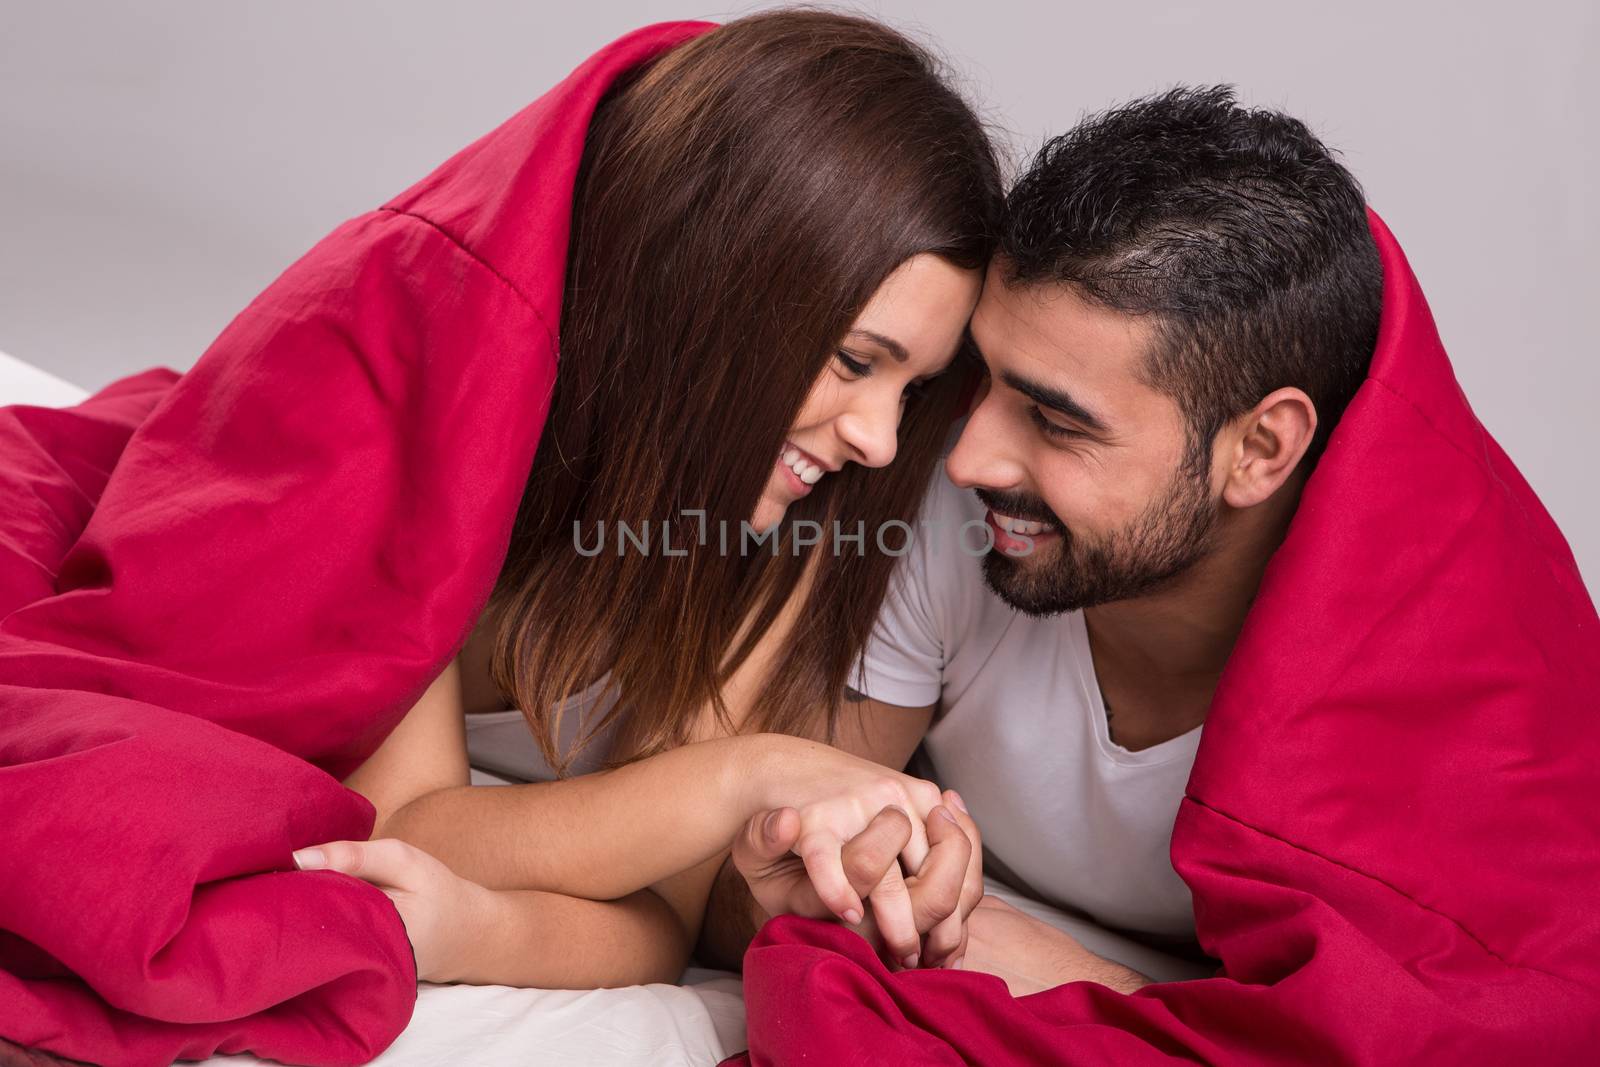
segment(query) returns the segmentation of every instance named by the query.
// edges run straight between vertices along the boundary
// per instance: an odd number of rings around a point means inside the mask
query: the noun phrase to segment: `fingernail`
[[[779,811],[773,810],[765,819],[763,825],[763,835],[769,841],[775,841],[778,836],[778,831]]]
[[[957,792],[950,790],[947,794],[952,804],[964,814],[970,814],[963,800]]]
[[[326,868],[326,856],[321,848],[308,848],[293,852],[293,859],[297,867],[302,870]]]
[[[959,825],[957,821],[947,808],[941,805],[935,809],[936,813],[953,824]]]
[[[842,917],[845,923],[852,926],[859,925],[862,921],[862,913],[858,910],[853,908],[845,911]]]
[[[964,956],[957,956],[946,964],[947,969],[962,969],[962,965],[964,960]]]
[[[904,958],[902,961],[903,966],[908,970],[917,968],[920,958],[919,953],[912,953]]]

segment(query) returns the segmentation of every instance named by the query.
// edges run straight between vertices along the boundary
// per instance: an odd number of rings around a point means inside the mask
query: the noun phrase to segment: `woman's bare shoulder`
[[[486,609],[480,617],[472,633],[457,656],[464,713],[469,715],[503,711],[511,706],[489,675],[495,634],[495,620],[492,612]]]

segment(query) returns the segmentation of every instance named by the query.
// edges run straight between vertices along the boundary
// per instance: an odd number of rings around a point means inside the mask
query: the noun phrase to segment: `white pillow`
[[[68,406],[79,402],[88,395],[84,390],[5,353],[0,350],[0,405],[21,404],[54,407]]]

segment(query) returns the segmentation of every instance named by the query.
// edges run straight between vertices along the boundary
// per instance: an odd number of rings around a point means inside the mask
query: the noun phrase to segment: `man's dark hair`
[[[1381,269],[1358,183],[1302,122],[1277,112],[1241,107],[1230,86],[1173,89],[1093,116],[1044,146],[1012,190],[1000,247],[1010,284],[1066,283],[1091,300],[1120,311],[1153,316],[1159,340],[1145,367],[1149,382],[1176,399],[1190,425],[1190,465],[1207,470],[1211,443],[1222,426],[1278,387],[1304,389],[1318,410],[1319,426],[1305,465],[1314,463],[1339,417],[1365,377],[1377,334],[1381,305]]]

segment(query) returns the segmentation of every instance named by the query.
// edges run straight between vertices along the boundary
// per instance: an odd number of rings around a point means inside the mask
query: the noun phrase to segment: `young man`
[[[1196,929],[1189,893],[1168,858],[1173,828],[1213,693],[1261,580],[1328,437],[1365,376],[1379,327],[1383,277],[1359,184],[1299,120],[1237,105],[1230,89],[1179,89],[1101,114],[1045,146],[1009,196],[1007,229],[969,329],[987,380],[931,492],[919,533],[885,605],[856,686],[863,721],[851,747],[898,768],[921,743],[932,777],[961,795],[982,831],[989,870],[1030,895],[1155,942],[1192,942]],[[1066,935],[1012,911],[985,905],[971,917],[971,945],[949,951],[950,962],[1005,975],[1018,993],[1088,977],[1125,990],[1144,984],[1140,976],[1078,950]],[[758,901],[772,911],[794,911],[792,867],[778,861],[784,842],[749,833],[734,854]],[[856,850],[863,884],[875,884],[865,844]],[[994,548],[976,556],[987,528]]]
[[[972,911],[965,946],[929,945],[922,955],[963,967],[892,975],[864,939],[824,924],[777,918],[743,960],[752,1062],[973,1062],[1002,1067],[1047,1063],[1412,1064],[1593,1063],[1600,1028],[1600,620],[1561,532],[1464,398],[1407,258],[1349,177],[1300,123],[1207,90],[1172,92],[1102,115],[1047,147],[1011,194],[1009,228],[970,329],[989,376],[928,506],[935,520],[906,565],[858,677],[864,715],[841,740],[894,765],[922,740],[938,777],[958,791],[985,832],[994,868],[1042,896],[1151,937],[1193,935],[1218,967],[1203,980],[1151,982],[986,899]],[[785,840],[751,825],[733,852],[757,899],[777,911],[811,910],[777,852]],[[890,869],[896,835],[845,847],[854,886]],[[950,524],[975,517],[994,531],[995,550],[976,561],[951,537]],[[909,897],[937,897],[942,878],[918,872]]]

